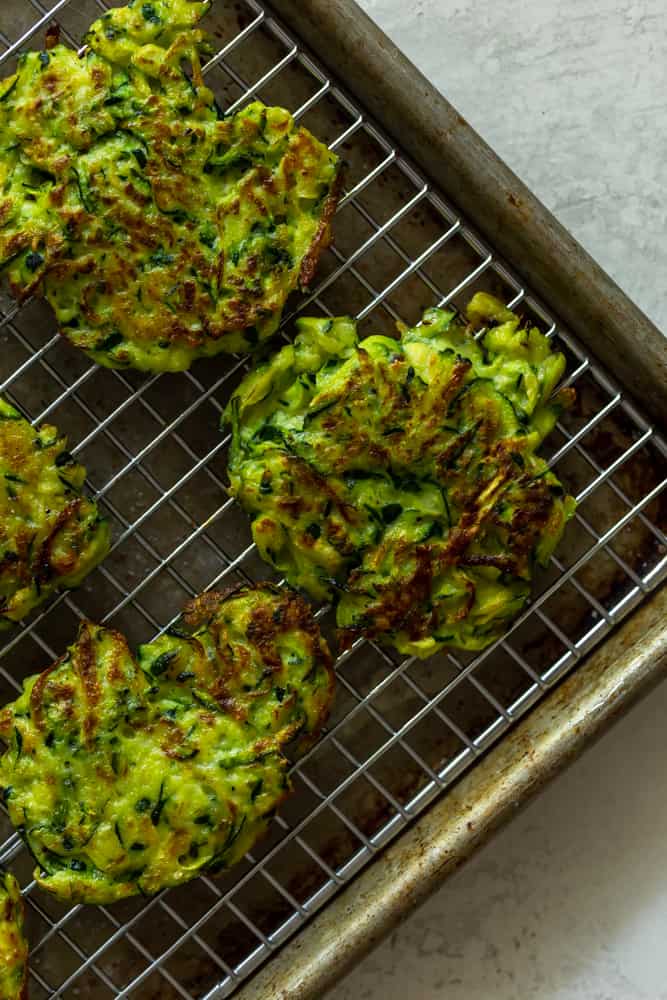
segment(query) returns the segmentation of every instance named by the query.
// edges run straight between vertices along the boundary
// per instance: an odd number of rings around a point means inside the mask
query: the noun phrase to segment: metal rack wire
[[[336,246],[326,253],[313,292],[292,303],[283,327],[305,311],[355,314],[364,332],[389,330],[396,320],[415,322],[426,305],[462,304],[478,288],[493,290],[548,332],[568,356],[568,382],[578,389],[578,405],[561,422],[548,444],[548,457],[580,502],[578,514],[548,572],[539,580],[533,602],[502,641],[478,656],[443,654],[425,663],[399,659],[373,643],[359,642],[338,660],[339,694],[333,718],[322,740],[292,766],[297,795],[281,810],[266,841],[217,883],[205,877],[187,888],[110,908],[65,907],[34,891],[30,859],[3,812],[0,816],[0,861],[14,870],[25,886],[32,951],[33,997],[143,997],[222,998],[230,995],[243,980],[519,718],[663,578],[667,569],[663,490],[667,484],[667,447],[613,381],[545,311],[345,93],[256,0],[241,0],[208,16],[218,49],[204,71],[224,110],[233,110],[252,97],[284,105],[348,160],[347,189],[338,213]],[[33,300],[19,309],[6,298],[0,301],[0,390],[35,422],[51,419],[70,435],[72,450],[89,468],[89,485],[116,528],[112,554],[78,592],[59,597],[10,635],[0,653],[0,699],[14,698],[24,678],[49,663],[70,642],[82,617],[112,623],[136,643],[168,627],[188,597],[223,582],[266,578],[242,514],[225,493],[226,438],[216,428],[227,397],[248,365],[244,358],[214,359],[181,376],[144,377],[99,369],[61,341],[47,307]],[[0,12],[0,64],[7,73],[18,50],[41,43],[39,33],[56,13],[66,42],[78,46],[83,28],[106,6],[101,0],[9,0]],[[322,625],[330,626],[328,609],[319,610]]]

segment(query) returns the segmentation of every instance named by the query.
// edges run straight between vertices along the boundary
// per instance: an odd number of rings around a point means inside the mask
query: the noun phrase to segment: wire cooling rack
[[[347,160],[346,189],[336,220],[336,245],[325,253],[313,292],[292,302],[284,326],[301,312],[357,315],[363,333],[389,331],[397,320],[416,322],[425,306],[464,303],[478,289],[493,291],[551,335],[568,359],[568,383],[576,386],[579,400],[548,441],[545,454],[580,502],[578,513],[548,571],[539,577],[533,602],[502,641],[480,655],[442,654],[425,663],[400,659],[373,643],[361,642],[338,660],[338,696],[333,716],[322,740],[292,767],[296,794],[281,810],[267,839],[221,880],[204,879],[157,897],[98,908],[66,907],[35,891],[29,858],[2,811],[0,815],[0,861],[15,871],[25,888],[32,953],[31,986],[34,998],[221,998],[231,995],[243,980],[519,718],[666,575],[664,490],[667,472],[666,446],[613,382],[552,319],[343,91],[256,0],[219,2],[207,21],[218,50],[206,67],[206,79],[227,111],[254,97],[285,106]],[[115,527],[113,553],[78,592],[58,598],[10,635],[0,651],[0,699],[15,698],[23,678],[47,665],[71,642],[82,617],[113,624],[135,642],[146,641],[174,620],[186,599],[208,587],[268,577],[251,543],[246,519],[225,492],[227,439],[218,431],[219,413],[248,365],[243,357],[201,362],[185,375],[149,377],[97,368],[59,338],[49,309],[35,299],[17,309],[6,296],[0,300],[0,390],[35,423],[51,420],[69,434],[71,449],[89,470],[89,486]],[[3,75],[9,73],[19,49],[41,46],[44,28],[56,14],[65,40],[77,46],[86,27],[106,6],[99,0],[3,0],[0,18]],[[318,613],[325,631],[332,625],[326,608]]]

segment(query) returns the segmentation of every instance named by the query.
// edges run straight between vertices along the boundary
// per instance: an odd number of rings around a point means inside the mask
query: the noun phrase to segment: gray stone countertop
[[[663,686],[552,786],[332,993],[332,1000],[661,1000],[667,1000],[667,686]],[[412,0],[362,0],[362,4],[662,329],[667,326],[667,5],[666,0]]]

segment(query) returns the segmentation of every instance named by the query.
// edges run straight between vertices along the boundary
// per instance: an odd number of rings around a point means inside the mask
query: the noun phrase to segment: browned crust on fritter
[[[49,534],[41,546],[35,566],[35,577],[40,582],[46,582],[51,578],[54,568],[61,575],[65,575],[77,563],[77,554],[71,550],[65,558],[65,565],[61,564],[55,568],[52,559],[52,550],[59,533],[76,514],[84,503],[84,498],[80,497],[69,502],[59,514]]]
[[[101,689],[97,673],[95,653],[89,628],[81,631],[79,637],[79,655],[77,659],[77,669],[81,682],[83,694],[86,702],[86,712],[83,727],[84,736],[87,744],[91,746],[97,722],[96,708],[100,699]]]
[[[328,708],[335,688],[335,676],[332,656],[322,637],[309,605],[294,591],[266,582],[255,585],[240,584],[221,591],[211,591],[195,597],[185,607],[182,618],[185,625],[193,631],[209,624],[223,602],[233,597],[260,591],[269,591],[283,602],[277,614],[261,606],[255,607],[247,631],[248,637],[270,669],[277,671],[281,668],[276,642],[280,635],[298,630],[308,636],[310,643],[310,652],[313,658],[327,673],[327,697],[314,730],[307,740],[308,744],[317,740],[328,714]],[[233,701],[226,697],[225,690],[225,677],[214,693],[217,701],[233,712]],[[240,669],[241,664],[234,661],[229,663],[229,670],[233,672]],[[229,661],[223,648],[219,648],[219,654],[222,662]],[[217,633],[213,632],[218,646]]]
[[[3,905],[0,909],[0,919],[14,925],[18,928],[24,927],[26,915],[25,905],[21,897],[17,900],[11,899],[8,894]],[[29,1000],[28,987],[28,970],[27,963],[25,963],[23,978],[20,991],[17,995],[17,1000]],[[4,874],[0,868],[0,880]]]
[[[87,619],[80,624],[76,664],[86,705],[85,717],[82,722],[82,727],[89,745],[93,742],[98,720],[95,710],[100,701],[101,687],[96,667],[96,661],[91,632],[96,631],[98,627]],[[44,727],[43,713],[44,701],[44,694],[51,681],[52,674],[72,655],[67,652],[39,674],[32,689],[30,697],[31,717],[37,730],[43,731]],[[75,708],[75,689],[70,685],[61,684],[57,690],[60,707],[65,714],[73,715]],[[115,648],[127,650],[127,641],[121,633],[112,629],[104,629],[113,636]],[[7,727],[9,717],[0,712],[0,735],[6,739],[9,734]],[[117,667],[118,657],[115,655],[110,671],[112,677]]]
[[[368,623],[364,628],[339,630],[338,635],[343,650],[347,649],[360,637],[376,638],[389,631],[403,631],[411,640],[418,640],[435,627],[435,614],[424,610],[429,607],[433,581],[445,568],[453,566],[489,566],[518,576],[526,572],[529,558],[536,541],[548,522],[552,506],[552,496],[544,479],[533,480],[523,475],[517,478],[528,500],[514,512],[511,523],[507,527],[513,538],[511,554],[477,555],[467,552],[488,519],[496,520],[493,510],[485,511],[480,507],[479,497],[487,488],[486,482],[480,484],[477,495],[468,495],[459,525],[453,530],[444,551],[426,543],[415,549],[415,570],[408,580],[376,587],[381,595],[366,613]],[[495,478],[500,488],[516,471],[510,455],[502,441],[494,451],[501,466]],[[363,577],[358,569],[350,574],[347,586],[352,592]],[[467,616],[474,601],[474,589],[471,584],[468,607],[463,606],[457,617],[462,620]],[[409,559],[411,546],[406,542],[405,553]]]
[[[44,692],[51,676],[66,659],[68,654],[65,654],[58,659],[41,673],[34,685],[30,695],[31,713],[32,720],[36,728],[40,731],[44,729],[43,710],[43,700]],[[0,720],[0,732],[4,732],[2,723],[8,720],[4,718]]]
[[[343,188],[343,170],[342,166],[338,169],[335,181],[326,199],[322,215],[318,229],[302,262],[299,278],[299,284],[302,289],[308,288],[314,278],[321,255],[332,242],[332,222],[335,215]]]

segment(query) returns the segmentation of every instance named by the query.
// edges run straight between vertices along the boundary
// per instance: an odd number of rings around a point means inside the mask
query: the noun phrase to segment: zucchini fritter
[[[0,780],[11,817],[39,865],[35,877],[39,885],[63,900],[104,904],[139,893],[147,895],[188,881],[202,873],[217,873],[238,861],[267,829],[270,818],[291,787],[284,747],[296,738],[314,740],[328,715],[334,685],[330,653],[306,604],[293,593],[267,585],[239,589],[229,595],[206,594],[192,602],[180,627],[131,653],[122,634],[85,622],[74,645],[52,667],[26,682],[22,696],[0,713],[0,735],[9,745],[0,765]]]
[[[185,371],[197,358],[250,349],[276,331],[288,294],[311,281],[320,251],[327,244],[338,192],[339,160],[284,110],[253,103],[232,116],[223,117],[201,75],[200,54],[207,51],[206,35],[194,27],[210,5],[182,0],[138,1],[106,12],[90,29],[82,56],[64,46],[22,55],[16,75],[0,83],[0,264],[7,269],[12,293],[20,299],[41,290],[53,308],[63,334],[101,365],[156,371]]]
[[[49,598],[56,590],[76,587],[109,551],[110,531],[108,522],[100,517],[96,504],[81,494],[86,473],[66,449],[67,440],[50,424],[34,429],[13,406],[0,397],[0,632],[23,618],[34,608]]]
[[[28,945],[24,929],[24,908],[19,885],[13,876],[0,870],[0,1000],[27,1000],[28,994],[27,982],[28,974]]]
[[[519,319],[496,300],[480,293],[470,302],[468,326],[453,313],[431,308],[418,328],[401,330],[400,340],[374,335],[359,343],[352,320],[302,319],[296,340],[247,377],[232,398],[226,414],[233,433],[229,464],[232,491],[252,518],[252,534],[261,554],[295,585],[320,600],[335,600],[343,645],[362,635],[383,638],[402,652],[425,657],[446,646],[478,651],[500,636],[528,600],[534,563],[547,564],[575,504],[535,451],[573,397],[572,389],[552,395],[566,364],[537,329],[522,328]],[[478,340],[472,332],[484,322],[489,327]]]

